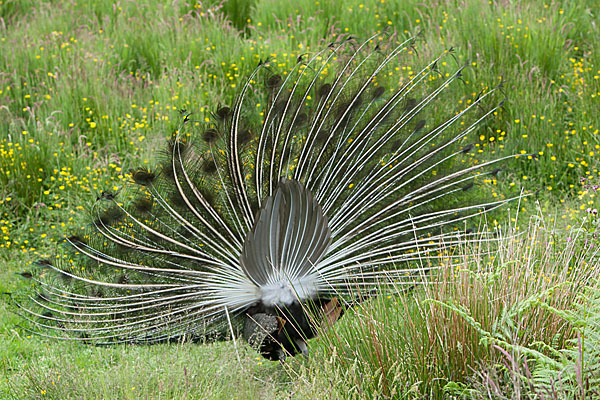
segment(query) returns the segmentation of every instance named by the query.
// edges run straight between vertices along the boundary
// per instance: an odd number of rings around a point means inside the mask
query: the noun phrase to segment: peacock
[[[268,59],[260,62],[240,87],[233,103],[216,105],[206,117],[196,119],[195,114],[181,110],[181,124],[161,152],[154,167],[131,168],[129,195],[105,191],[93,202],[88,230],[64,239],[69,250],[55,257],[38,261],[34,269],[21,274],[34,281],[34,289],[18,301],[19,313],[30,322],[26,326],[40,335],[99,344],[148,343],[234,333],[234,327],[265,358],[279,361],[287,355],[308,354],[307,340],[315,336],[321,327],[335,323],[349,305],[376,294],[384,281],[407,286],[416,285],[437,264],[424,262],[439,255],[442,242],[449,247],[477,235],[468,225],[483,214],[501,207],[512,199],[486,196],[483,186],[496,180],[501,162],[513,156],[486,158],[478,141],[479,131],[503,105],[502,86],[485,88],[477,95],[458,101],[447,88],[464,83],[463,70],[451,48],[428,62],[420,62],[413,37],[401,41],[378,33],[362,42],[350,37],[338,40],[315,52],[300,55],[291,69],[284,71]]]

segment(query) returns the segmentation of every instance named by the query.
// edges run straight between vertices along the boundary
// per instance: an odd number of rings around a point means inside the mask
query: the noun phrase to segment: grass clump
[[[521,233],[514,225],[505,232],[498,231],[501,236],[497,248],[484,244],[476,246],[467,243],[454,249],[446,248],[446,255],[438,272],[430,277],[425,285],[409,291],[397,287],[394,293],[381,295],[356,307],[346,319],[316,340],[317,355],[306,371],[306,389],[310,393],[318,387],[328,393],[332,383],[339,398],[436,398],[468,388],[475,373],[485,366],[493,366],[503,362],[507,349],[533,349],[525,355],[548,355],[552,348],[567,348],[577,336],[578,325],[565,318],[563,314],[586,304],[586,299],[580,295],[581,288],[596,285],[598,273],[597,249],[577,247],[578,240],[565,241],[540,217],[531,220],[528,229]]]
[[[598,318],[600,311],[600,289],[596,287],[585,287],[571,310],[564,311],[554,309],[545,302],[541,305],[549,309],[571,326],[576,336],[559,346],[549,346],[544,343],[533,343],[528,346],[521,346],[514,343],[497,344],[493,347],[502,354],[500,363],[482,365],[470,380],[468,385],[455,385],[452,391],[457,397],[468,399],[496,399],[500,400],[517,398],[530,399],[576,399],[597,398],[600,394],[600,325]]]

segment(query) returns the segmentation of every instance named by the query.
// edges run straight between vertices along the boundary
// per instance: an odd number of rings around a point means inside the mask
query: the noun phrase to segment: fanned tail
[[[231,107],[216,107],[209,123],[202,122],[197,141],[180,132],[169,143],[164,162],[153,171],[143,168],[130,172],[137,189],[134,201],[124,205],[117,196],[106,194],[93,206],[94,220],[90,231],[67,239],[72,252],[41,262],[33,275],[38,291],[19,302],[20,312],[34,325],[57,332],[41,334],[103,343],[160,341],[187,335],[203,335],[222,328],[226,312],[238,317],[257,305],[268,308],[371,291],[382,277],[413,282],[429,267],[412,265],[409,261],[437,256],[440,240],[450,245],[469,237],[464,228],[469,219],[502,206],[511,198],[477,202],[477,186],[495,180],[504,157],[488,161],[478,160],[480,149],[469,140],[502,105],[500,87],[486,89],[448,115],[448,88],[460,81],[464,66],[444,74],[439,68],[451,54],[451,50],[419,67],[405,61],[414,54],[414,37],[396,45],[378,34],[361,43],[346,38],[310,56],[300,57],[294,68],[279,75],[268,62],[261,63],[243,85]],[[261,308],[273,327],[277,321]]]

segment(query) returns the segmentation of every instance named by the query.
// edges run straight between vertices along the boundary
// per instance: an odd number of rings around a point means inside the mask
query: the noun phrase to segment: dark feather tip
[[[416,124],[414,129],[415,131],[419,131],[426,125],[426,121],[424,120],[419,120]]]
[[[350,107],[352,111],[356,110],[361,106],[363,102],[363,97],[361,93],[360,95],[356,95],[350,102]]]
[[[294,126],[296,127],[300,127],[304,125],[307,122],[308,118],[307,114],[303,112],[301,112],[295,117],[294,122]]]
[[[108,191],[102,191],[101,195],[96,199],[99,200],[114,200],[116,196],[117,195],[113,193]]]
[[[99,225],[108,225],[122,218],[124,214],[122,210],[120,208],[116,207],[112,207],[102,212],[104,213],[100,214],[98,219],[101,224]]]
[[[52,298],[47,294],[38,293],[36,296],[36,301],[40,302],[44,302]]]
[[[140,212],[143,213],[149,212],[152,208],[153,207],[153,203],[152,199],[148,198],[139,198],[134,204],[135,209]]]
[[[465,154],[469,152],[473,149],[474,145],[472,144],[470,144],[466,146],[462,149],[462,153]]]
[[[151,184],[154,180],[156,175],[152,172],[148,170],[143,168],[140,168],[135,170],[132,173],[132,178],[136,184],[142,185],[143,186],[147,186]]]
[[[386,89],[382,86],[379,86],[374,89],[372,94],[373,98],[373,99],[377,99],[381,97],[385,93]]]
[[[173,168],[171,164],[172,163],[165,163],[162,168],[161,171],[161,175],[166,178],[170,180],[174,180],[175,178],[175,176]]]
[[[33,278],[33,277],[32,273],[28,272],[22,272],[16,273],[24,278],[29,279]]]
[[[215,202],[215,197],[213,192],[207,189],[201,189],[201,191],[200,191],[203,198],[207,203],[214,206]]]
[[[406,100],[404,107],[404,111],[406,112],[411,110],[415,107],[417,103],[416,99],[412,98],[410,98]]]
[[[220,108],[219,108],[216,113],[217,117],[221,120],[224,120],[228,118],[232,113],[232,111],[230,107],[225,106]]]
[[[238,143],[243,145],[249,143],[254,137],[254,136],[250,130],[246,129],[238,133]]]
[[[65,240],[74,246],[78,247],[81,246],[85,246],[86,244],[79,236],[73,235]]]
[[[324,130],[322,130],[316,135],[315,142],[319,144],[323,144],[326,142],[330,135],[328,131]]]
[[[213,128],[209,128],[203,133],[202,138],[206,143],[213,143],[219,138],[219,134],[217,130]]]
[[[35,262],[36,265],[42,267],[49,267],[53,265],[50,260],[45,259],[42,259],[40,260],[35,261]]]
[[[205,159],[201,164],[201,169],[204,173],[213,175],[217,170],[217,167],[214,160],[210,159]]]
[[[324,83],[326,84],[321,85],[318,90],[317,93],[319,97],[326,97],[329,93],[331,91],[332,85],[328,83]]]
[[[184,199],[179,192],[173,192],[169,197],[171,204],[181,208],[186,207],[187,207],[187,204]]]
[[[287,100],[278,100],[272,107],[272,109],[273,113],[278,114],[283,112],[284,111],[285,111],[287,104]]]
[[[266,82],[266,87],[269,89],[273,89],[277,88],[281,85],[282,81],[282,80],[281,76],[276,74],[276,75],[270,75]]]

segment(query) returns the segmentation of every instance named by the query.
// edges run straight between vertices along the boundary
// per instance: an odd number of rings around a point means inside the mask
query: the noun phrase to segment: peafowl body
[[[135,201],[121,202],[121,194],[103,193],[93,207],[93,224],[87,233],[67,238],[71,253],[39,262],[40,270],[32,274],[38,291],[19,305],[22,313],[45,335],[98,343],[146,343],[185,337],[202,337],[238,324],[246,340],[269,360],[307,351],[306,340],[314,336],[320,324],[333,323],[342,314],[344,302],[369,296],[384,278],[412,285],[431,267],[421,261],[438,255],[441,240],[450,245],[466,238],[465,221],[504,204],[508,200],[476,201],[469,189],[495,177],[499,160],[477,161],[477,148],[470,142],[484,119],[499,109],[498,88],[487,89],[443,119],[440,110],[458,99],[443,99],[447,88],[461,78],[462,66],[445,75],[438,68],[441,59],[453,60],[448,52],[404,76],[399,72],[412,52],[413,39],[394,46],[376,36],[361,44],[349,39],[332,44],[318,53],[302,56],[291,70],[279,75],[268,62],[261,63],[242,86],[232,107],[217,106],[208,123],[200,123],[199,139],[185,133],[197,128],[192,115],[184,114],[185,124],[168,144],[163,163],[156,168],[131,170]]]

